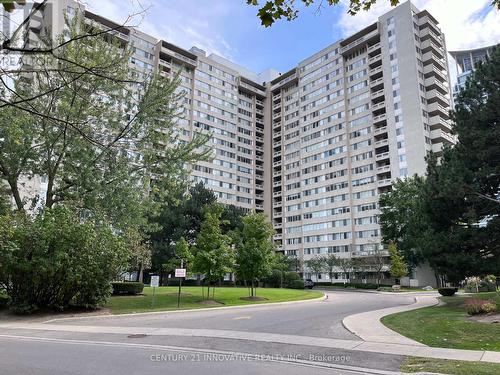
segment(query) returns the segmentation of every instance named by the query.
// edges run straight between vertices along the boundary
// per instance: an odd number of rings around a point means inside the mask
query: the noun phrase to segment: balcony
[[[379,36],[378,28],[356,39],[345,46],[341,47],[340,52],[341,54],[345,54],[359,48],[363,45],[364,45],[370,40],[378,36]]]
[[[282,228],[283,227],[282,223],[275,223],[273,224],[274,228]]]
[[[262,155],[256,155],[255,158],[256,160],[263,161],[264,159]]]
[[[256,189],[262,190],[264,189],[264,185],[262,184],[257,184],[255,185]]]
[[[263,199],[264,198],[264,194],[255,194],[256,199]]]
[[[264,138],[260,136],[257,136],[255,137],[256,141],[263,142],[264,140]]]
[[[447,67],[446,63],[444,59],[439,57],[436,55],[431,51],[428,52],[422,55],[422,60],[424,65],[432,64],[436,65],[437,68],[441,70],[445,70]]]
[[[277,101],[281,99],[281,93],[276,93],[278,94],[273,95],[273,101]]]
[[[438,115],[443,118],[448,119],[449,119],[449,108],[446,108],[436,102],[429,104],[427,107],[428,112],[430,116],[434,116]]]
[[[391,171],[391,169],[390,165],[387,165],[379,167],[377,169],[377,174],[383,174]]]
[[[375,142],[375,146],[376,148],[384,146],[387,146],[389,144],[388,139],[383,139]]]
[[[273,208],[277,208],[282,207],[282,202],[280,201],[276,201],[278,202],[273,202]]]
[[[368,47],[367,52],[370,53],[375,51],[381,48],[380,42],[377,43],[373,45]]]
[[[439,92],[435,89],[428,91],[426,93],[427,102],[430,103],[437,102],[440,104],[444,107],[449,107],[450,105],[450,100],[444,96]]]
[[[435,77],[442,82],[446,82],[447,80],[447,75],[445,71],[441,70],[434,66],[434,64],[430,64],[425,66],[424,67],[423,71],[425,78],[426,78],[434,76]]]
[[[281,181],[274,181],[273,183],[273,187],[281,187],[282,183]]]
[[[282,161],[280,160],[278,161],[274,161],[273,163],[273,167],[281,166],[282,165]]]
[[[381,75],[382,73],[382,66],[380,66],[370,69],[369,74],[370,72],[370,77],[375,76]]]
[[[430,39],[436,44],[438,45],[442,45],[443,41],[442,37],[431,28],[430,27],[426,27],[420,30],[420,39],[423,41]]]
[[[374,131],[374,135],[378,135],[382,134],[387,133],[387,128],[388,130],[387,126],[382,126],[384,127],[376,128]]]
[[[368,59],[368,63],[370,67],[372,67],[379,66],[382,62],[382,55],[380,54],[377,55]]]
[[[281,118],[281,112],[277,112],[279,113],[274,113],[273,116],[273,120],[276,120]]]
[[[283,237],[283,235],[281,234],[275,234],[274,236],[274,240],[281,240]]]
[[[259,151],[263,152],[264,150],[262,146],[255,146],[255,148],[258,152]]]
[[[274,132],[273,137],[273,138],[280,137],[282,133],[281,131],[276,131],[278,132]]]
[[[380,90],[379,90],[375,92],[371,93],[371,97],[373,101],[374,100],[378,98],[384,97],[384,89]]]
[[[387,179],[378,180],[377,183],[378,187],[384,187],[391,186],[391,179],[389,178]]]
[[[265,209],[264,208],[264,205],[260,204],[257,204],[255,205],[256,209],[261,210]]]
[[[432,129],[437,128],[450,131],[449,130],[451,129],[451,124],[445,119],[438,115],[430,117],[429,118],[429,124],[431,128]]]
[[[444,49],[440,46],[435,43],[430,39],[427,39],[421,43],[421,47],[422,51],[425,55],[428,51],[432,51],[441,58],[444,58]]]
[[[380,77],[380,78],[373,80],[370,81],[370,88],[374,90],[379,90],[383,88],[383,85],[384,81],[383,77]]]
[[[376,160],[378,161],[387,160],[385,159],[390,159],[390,157],[389,152],[383,152],[385,153],[377,154],[376,156]]]
[[[273,152],[273,157],[277,157],[281,156],[281,151],[277,151]]]
[[[277,103],[276,102],[273,106],[273,110],[276,110],[281,108],[281,102]]]
[[[258,115],[259,114],[263,115],[264,113],[265,112],[261,109],[256,108],[255,111]]]
[[[281,141],[275,141],[277,142],[273,142],[273,148],[281,147],[282,143]]]
[[[440,80],[436,79],[436,77],[432,76],[433,77],[426,78],[424,82],[424,86],[425,85],[427,89],[437,89],[441,94],[445,95],[449,94],[449,92],[448,87],[443,84]]]
[[[373,123],[374,125],[381,122],[386,121],[386,114],[384,113],[385,114],[378,115],[373,117]]]
[[[440,143],[453,144],[457,143],[455,138],[452,134],[445,132],[440,129],[435,129],[437,130],[432,130],[430,133],[430,138],[432,139],[433,143]]]
[[[374,112],[381,110],[381,109],[385,109],[385,101],[383,101],[376,104],[373,104],[371,108],[373,113]]]

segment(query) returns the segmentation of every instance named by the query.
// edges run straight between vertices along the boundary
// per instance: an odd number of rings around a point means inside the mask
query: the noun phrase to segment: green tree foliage
[[[194,258],[192,264],[192,272],[204,275],[204,279],[208,282],[208,298],[210,298],[210,284],[223,279],[226,274],[233,271],[234,261],[234,252],[230,247],[230,240],[229,236],[222,234],[220,218],[222,211],[222,207],[218,205],[207,206],[204,219],[199,233],[196,239],[196,243],[193,247],[194,253]]]
[[[167,178],[171,181],[184,174],[184,164],[205,158],[208,154],[198,151],[205,142],[207,137],[197,137],[191,142],[180,142],[176,121],[183,115],[180,111],[182,94],[177,93],[178,79],[169,80],[154,73],[144,79],[129,67],[130,50],[110,35],[78,38],[87,30],[79,16],[68,25],[68,35],[59,37],[60,46],[50,54],[44,55],[29,74],[12,76],[14,88],[0,98],[0,178],[6,182],[18,208],[22,210],[25,206],[19,191],[19,179],[24,176],[46,176],[48,188],[45,196],[36,198],[49,208],[57,204],[65,203],[92,210],[104,210],[116,227],[123,227],[143,216],[142,203],[148,190],[155,191],[150,184],[153,176],[159,181],[154,188],[163,186],[161,180]],[[72,42],[62,43],[68,37]]]
[[[400,279],[408,274],[408,268],[406,264],[403,256],[398,250],[396,244],[391,242],[388,247],[389,252],[390,256],[390,272],[393,277],[397,279]]]
[[[204,213],[207,208],[217,203],[217,199],[212,190],[205,187],[203,183],[199,182],[188,189],[186,187],[173,190],[167,200],[162,204],[158,214],[150,218],[151,227],[153,228],[151,238],[153,245],[153,269],[158,272],[162,270],[162,265],[168,263],[170,258],[174,257],[174,245],[181,237],[185,238],[189,245],[193,245],[200,231],[201,225],[204,219]],[[221,216],[221,227],[222,233],[230,235],[237,230],[242,228],[242,217],[246,214],[243,209],[230,205],[223,205]]]
[[[456,283],[469,276],[499,273],[500,267],[500,131],[498,125],[500,114],[500,49],[496,48],[489,62],[481,65],[467,82],[466,87],[458,96],[455,110],[452,114],[454,132],[459,139],[455,147],[445,149],[440,160],[433,154],[428,158],[427,179],[414,178],[396,183],[392,192],[382,197],[381,204],[382,209],[381,218],[382,230],[385,241],[396,241],[412,267],[426,260],[439,275],[445,275],[449,281]]]
[[[312,274],[316,275],[317,281],[319,280],[320,276],[320,274],[326,270],[326,266],[324,258],[320,256],[317,256],[305,261],[305,264],[308,269]]]
[[[238,233],[239,240],[236,244],[236,271],[238,276],[250,282],[250,297],[255,296],[254,282],[263,279],[271,273],[274,257],[274,245],[273,240],[274,230],[272,226],[265,215],[261,213],[253,213],[243,217],[243,228]]]
[[[341,0],[265,0],[261,2],[258,0],[246,0],[247,4],[260,7],[257,14],[261,21],[262,25],[269,27],[276,21],[281,19],[285,19],[289,21],[296,19],[299,12],[296,3],[306,7],[313,5],[321,7],[325,4],[330,6],[339,4]],[[351,15],[355,15],[360,11],[368,11],[378,0],[350,0],[348,3],[348,13]],[[395,6],[399,4],[401,0],[384,0],[389,2],[391,6]],[[499,9],[500,9],[500,0],[492,0],[491,4]]]
[[[338,258],[335,254],[331,253],[328,254],[322,257],[325,269],[328,273],[331,282],[332,284],[335,277],[335,273],[337,272],[338,265],[339,263]]]
[[[420,247],[421,226],[425,223],[426,219],[425,215],[422,211],[422,199],[423,187],[425,183],[425,177],[416,176],[402,180],[398,180],[394,183],[391,192],[381,195],[380,200],[381,213],[379,219],[382,229],[383,241],[387,244],[392,241],[396,244],[398,249],[403,253],[409,267],[413,268],[420,264],[424,261]]]
[[[126,269],[130,254],[123,239],[115,234],[103,218],[88,218],[82,222],[80,215],[64,207],[58,207],[51,209],[46,209],[33,218],[21,212],[0,217],[0,288],[4,288],[9,296],[12,309],[19,312],[30,312],[45,308],[63,310],[70,306],[93,307],[103,303],[111,293],[111,281],[120,272]]]

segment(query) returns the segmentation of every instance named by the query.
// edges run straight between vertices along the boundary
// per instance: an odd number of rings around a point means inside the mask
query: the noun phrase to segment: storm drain
[[[147,336],[146,334],[130,334],[132,335],[128,335],[127,338],[143,338]]]

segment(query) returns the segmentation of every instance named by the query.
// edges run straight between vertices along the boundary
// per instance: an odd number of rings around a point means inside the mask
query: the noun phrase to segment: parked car
[[[312,289],[314,286],[314,282],[310,279],[306,279],[304,283],[304,286],[309,289]]]

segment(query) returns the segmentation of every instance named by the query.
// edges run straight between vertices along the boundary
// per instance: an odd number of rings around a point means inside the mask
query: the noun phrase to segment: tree
[[[452,115],[454,132],[459,140],[454,147],[446,147],[441,157],[430,155],[427,160],[427,178],[396,183],[394,191],[382,197],[381,222],[385,241],[392,240],[400,246],[411,267],[425,260],[440,275],[444,275],[449,282],[457,283],[466,277],[498,273],[500,269],[500,133],[498,125],[500,102],[500,49],[497,48],[486,63],[480,65],[467,82],[464,90],[458,94],[455,111]]]
[[[196,243],[193,248],[194,252],[194,257],[192,267],[192,272],[204,275],[204,279],[208,281],[208,293],[207,298],[210,299],[210,283],[221,280],[228,273],[232,271],[234,264],[234,255],[233,251],[230,247],[230,238],[226,235],[222,234],[220,226],[220,219],[222,208],[218,205],[207,206],[205,214],[205,219],[201,225],[201,229],[196,239]]]
[[[84,26],[81,17],[76,17],[68,26],[68,35],[59,37],[62,46],[53,54],[47,55],[43,65],[31,72],[28,80],[25,73],[13,77],[13,88],[0,98],[4,107],[0,113],[0,178],[6,181],[19,211],[26,207],[19,191],[20,177],[44,176],[47,180],[47,191],[44,197],[37,197],[43,206],[50,208],[59,203],[68,202],[79,207],[107,210],[110,216],[122,213],[127,218],[137,211],[127,208],[137,207],[136,200],[143,200],[146,194],[133,194],[138,191],[149,191],[151,179],[172,178],[184,173],[184,164],[205,158],[208,153],[197,151],[205,142],[207,137],[195,137],[192,142],[179,142],[177,123],[182,95],[177,93],[178,79],[169,80],[153,73],[143,81],[138,81],[134,70],[129,67],[130,51],[114,38],[78,38]],[[72,38],[72,43],[62,44],[65,37]]]
[[[332,253],[330,253],[322,257],[324,265],[328,273],[331,283],[333,283],[338,265],[339,261],[336,255]]]
[[[400,279],[408,274],[408,269],[406,264],[404,258],[398,250],[395,243],[390,243],[388,247],[389,251],[391,264],[390,265],[390,272],[392,276],[396,279],[396,283],[400,284],[399,283],[399,279]]]
[[[274,253],[274,245],[273,240],[274,230],[272,226],[265,215],[261,213],[253,213],[243,217],[243,228],[239,233],[240,240],[236,244],[236,269],[238,276],[246,280],[250,281],[250,297],[254,297],[255,293],[254,282],[269,275],[272,269]]]
[[[279,284],[280,288],[283,288],[284,280],[284,273],[290,271],[295,268],[295,259],[289,256],[287,256],[281,253],[275,252],[272,263],[272,270],[279,272]]]
[[[316,256],[304,262],[307,268],[311,271],[311,273],[316,275],[317,281],[319,281],[321,273],[325,270],[325,263],[324,258],[319,256]]]
[[[355,262],[353,258],[347,257],[340,257],[337,259],[339,268],[342,270],[347,280],[350,280],[350,273],[354,270]]]
[[[425,178],[417,175],[403,180],[398,179],[394,183],[391,191],[382,195],[379,202],[381,211],[379,219],[384,243],[388,244],[394,242],[399,250],[403,253],[409,267],[412,269],[424,262],[420,246],[420,237],[422,233],[423,226],[427,219],[426,215],[422,208],[423,196],[423,187],[425,183]]]
[[[377,280],[377,284],[380,284],[383,269],[388,267],[388,259],[386,251],[380,249],[376,249],[369,254],[356,258],[358,261],[358,265],[361,269],[366,270],[370,273],[375,273]]]
[[[296,19],[299,12],[295,4],[295,0],[265,0],[265,4],[260,7],[257,14],[264,26],[269,27],[276,21],[283,18],[289,21]],[[351,0],[347,3],[349,4],[348,13],[351,15],[356,15],[360,10],[368,11],[378,0]],[[318,10],[322,7],[324,3],[331,6],[340,4],[340,0],[301,0],[297,2],[306,7],[314,4],[318,4]],[[246,0],[248,5],[256,6],[260,6],[259,0]],[[389,0],[390,6],[395,6],[399,4],[401,0]],[[500,9],[500,0],[492,0],[492,5]]]
[[[64,310],[71,306],[93,308],[105,302],[111,293],[111,281],[126,268],[129,261],[130,252],[121,236],[117,235],[103,217],[87,217],[83,222],[82,213],[60,206],[52,209],[46,209],[33,216],[19,212],[0,217],[0,289],[5,289],[10,299],[10,305],[13,310],[26,313],[46,308]]]
[[[127,227],[124,233],[124,237],[125,243],[131,254],[130,257],[129,266],[131,271],[137,271],[136,281],[141,282],[143,281],[143,273],[144,269],[150,268],[151,264],[151,249],[150,245],[144,237],[144,234],[141,234],[137,228],[133,227]]]

